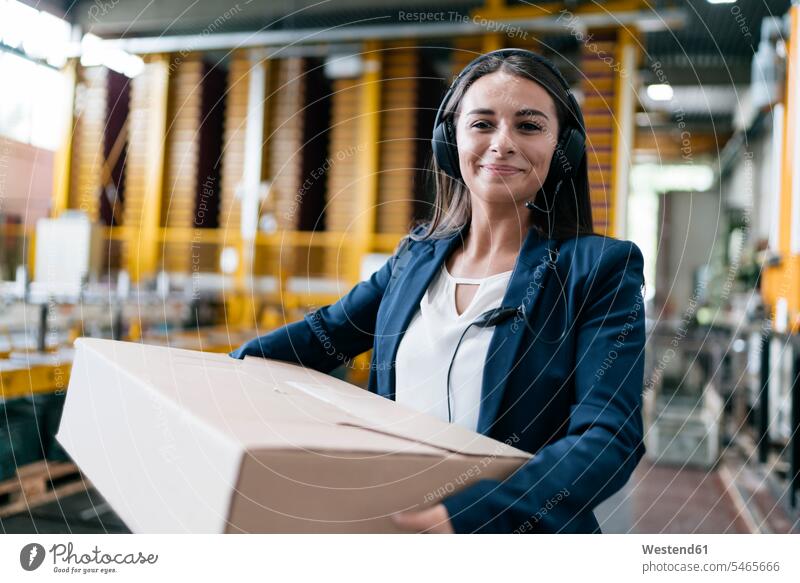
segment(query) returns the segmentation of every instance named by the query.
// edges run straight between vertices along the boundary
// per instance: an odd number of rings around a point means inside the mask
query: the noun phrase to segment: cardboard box
[[[402,510],[424,508],[479,479],[504,479],[531,457],[528,453],[413,410],[319,372],[283,362],[252,358],[241,361],[217,354],[107,340],[81,338],[76,341],[77,350],[58,437],[60,443],[133,532],[162,533],[276,532],[280,533],[397,532],[389,515]]]

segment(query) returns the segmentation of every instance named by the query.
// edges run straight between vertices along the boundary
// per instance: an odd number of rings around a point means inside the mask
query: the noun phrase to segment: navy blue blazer
[[[593,235],[564,240],[554,255],[558,243],[530,229],[519,254],[502,305],[506,307],[526,306],[530,327],[517,316],[498,324],[492,334],[483,374],[478,432],[532,453],[534,457],[505,481],[481,480],[443,500],[456,532],[556,532],[581,533],[601,532],[592,509],[624,485],[644,453],[641,408],[644,366],[645,323],[643,300],[643,261],[640,249],[631,242]],[[229,354],[237,359],[249,355],[294,362],[326,373],[369,349],[373,348],[369,390],[392,400],[395,395],[394,364],[399,343],[432,280],[469,227],[447,238],[410,242],[401,261],[395,255],[383,267],[334,304],[319,309],[296,322],[249,341]]]

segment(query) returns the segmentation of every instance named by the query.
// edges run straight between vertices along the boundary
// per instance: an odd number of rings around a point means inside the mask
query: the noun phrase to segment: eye
[[[543,129],[542,126],[534,122],[525,122],[521,124],[520,123],[520,128],[524,130],[525,131],[540,131]]]
[[[476,122],[470,127],[474,128],[479,129],[487,129],[492,126],[490,124],[484,120],[481,120]]]

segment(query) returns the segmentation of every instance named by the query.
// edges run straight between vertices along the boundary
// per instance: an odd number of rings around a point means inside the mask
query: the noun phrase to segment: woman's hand
[[[397,525],[402,529],[410,532],[434,534],[453,534],[454,532],[446,507],[442,504],[438,504],[430,508],[422,511],[408,511],[395,514],[391,517]]]

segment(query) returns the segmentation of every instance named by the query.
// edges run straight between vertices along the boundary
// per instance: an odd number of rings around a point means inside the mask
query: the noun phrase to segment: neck
[[[516,255],[521,248],[530,228],[530,211],[523,204],[515,205],[492,205],[473,201],[471,223],[464,247],[465,254],[473,258],[488,258],[510,254]]]

